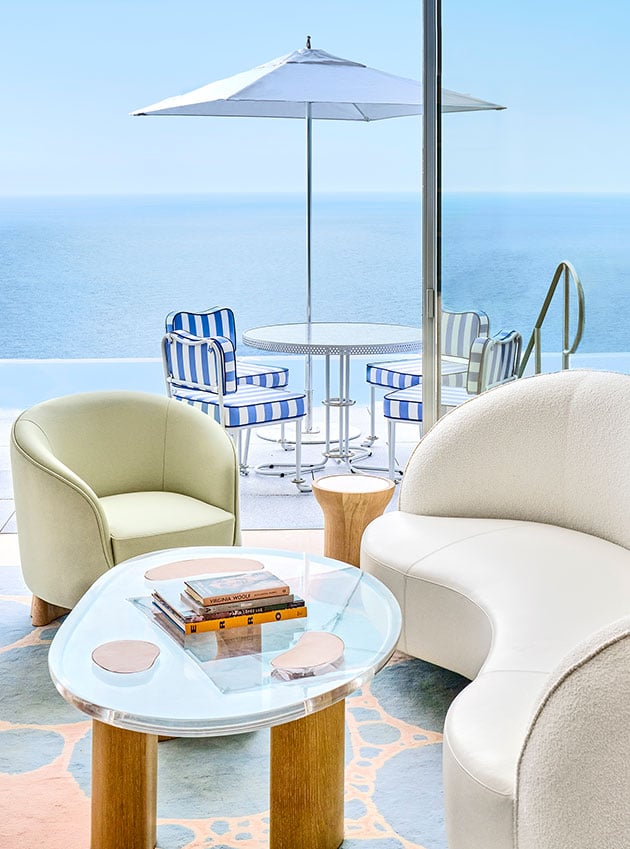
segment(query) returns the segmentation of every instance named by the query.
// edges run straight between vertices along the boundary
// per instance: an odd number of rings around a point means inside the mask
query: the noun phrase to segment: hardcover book
[[[250,615],[272,610],[285,609],[305,606],[304,600],[293,596],[275,596],[268,599],[261,599],[261,601],[273,603],[258,604],[258,599],[235,603],[238,607],[229,604],[217,606],[218,610],[202,614],[198,614],[188,609],[180,602],[179,606],[173,605],[155,591],[152,596],[154,603],[183,627],[185,624]]]
[[[250,607],[266,607],[283,603],[289,604],[296,597],[291,593],[287,595],[263,597],[256,599],[247,599],[243,601],[204,606],[191,597],[187,592],[180,592],[180,586],[175,587],[166,585],[153,591],[152,595],[158,601],[166,605],[185,621],[201,621],[206,618],[212,618],[212,613],[219,616],[236,615],[231,612],[250,612]]]
[[[183,608],[184,610],[191,611],[203,617],[205,614],[218,613],[226,613],[232,610],[241,610],[245,611],[253,605],[260,606],[268,606],[279,603],[280,601],[289,603],[298,598],[291,593],[281,596],[268,596],[236,602],[209,605],[205,606],[199,603],[185,592],[180,593],[180,605],[172,604],[175,609]],[[170,604],[171,597],[162,593],[162,597],[166,599]]]
[[[205,606],[222,603],[235,602],[269,596],[280,595],[288,595],[290,591],[289,585],[276,576],[266,570],[257,572],[235,574],[185,581],[186,592],[201,604]]]
[[[255,614],[241,615],[218,619],[206,620],[201,622],[187,623],[181,623],[172,617],[165,608],[158,608],[165,615],[185,634],[193,634],[211,631],[221,631],[227,629],[247,626],[264,624],[269,622],[303,618],[307,617],[307,606],[301,606],[275,610],[269,610]]]

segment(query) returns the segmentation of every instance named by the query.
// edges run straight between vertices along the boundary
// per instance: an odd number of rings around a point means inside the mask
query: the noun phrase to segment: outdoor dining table
[[[324,457],[346,462],[356,457],[357,451],[350,448],[350,434],[349,415],[350,407],[356,403],[350,396],[350,361],[352,356],[366,356],[417,352],[421,350],[421,331],[419,327],[393,324],[346,322],[316,322],[312,323],[294,323],[257,327],[243,333],[243,343],[254,348],[286,354],[325,357],[325,396],[323,403],[326,412]],[[338,441],[334,440],[337,447],[332,447],[330,411],[335,406],[338,410]],[[331,386],[331,357],[338,357],[338,391],[334,396]]]

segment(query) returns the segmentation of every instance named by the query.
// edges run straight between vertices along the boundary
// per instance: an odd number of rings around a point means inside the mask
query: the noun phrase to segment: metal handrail
[[[564,314],[562,364],[562,370],[569,369],[569,358],[577,349],[581,340],[584,324],[584,295],[583,288],[578,275],[573,265],[567,261],[563,261],[558,265],[522,358],[517,377],[522,377],[532,350],[535,345],[535,373],[540,374],[542,369],[541,356],[541,329],[549,307],[561,278],[564,277]],[[569,346],[570,290],[570,278],[572,278],[576,288],[578,304],[577,327],[573,342]]]

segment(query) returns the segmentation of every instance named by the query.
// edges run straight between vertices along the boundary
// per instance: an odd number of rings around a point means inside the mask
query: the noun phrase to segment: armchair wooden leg
[[[47,625],[56,619],[69,613],[69,609],[59,606],[51,604],[34,595],[33,594],[31,606],[31,618],[33,627],[39,627]]]

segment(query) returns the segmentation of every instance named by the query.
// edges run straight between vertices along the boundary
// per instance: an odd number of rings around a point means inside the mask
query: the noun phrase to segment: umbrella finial
[[[310,35],[307,35],[306,40],[306,49],[311,49],[311,39]]]

